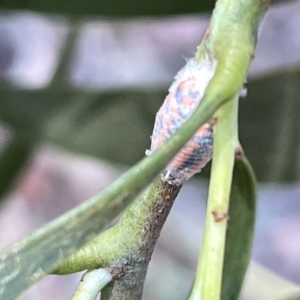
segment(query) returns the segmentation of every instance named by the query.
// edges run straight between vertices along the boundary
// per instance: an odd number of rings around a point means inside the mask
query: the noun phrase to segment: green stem
[[[189,300],[219,300],[221,293],[222,276],[228,214],[235,150],[238,146],[237,125],[238,103],[238,91],[243,84],[250,61],[253,56],[260,21],[268,6],[270,0],[246,0],[242,1],[228,0],[218,0],[213,14],[210,25],[204,37],[203,41],[197,49],[196,58],[201,57],[206,49],[216,58],[218,63],[216,71],[206,90],[206,96],[217,90],[221,90],[219,97],[229,101],[219,108],[216,114],[217,122],[214,128],[214,140],[212,168],[206,217],[202,245],[195,281]],[[226,88],[218,89],[218,84]]]
[[[153,247],[175,198],[180,190],[180,186],[171,186],[161,180],[160,175],[148,187],[128,208],[124,213],[116,225],[105,231],[89,242],[76,252],[66,258],[54,273],[57,274],[67,274],[77,272],[86,269],[93,269],[99,267],[107,267],[119,261],[128,260],[128,256],[133,255],[139,260],[149,252],[152,253]],[[138,251],[144,243],[143,252]]]
[[[238,102],[238,94],[232,100],[224,104],[216,113],[216,123],[214,129],[214,139],[212,167],[207,208],[202,244],[195,281],[189,300],[220,300],[224,253],[230,193],[235,153],[235,149],[237,144],[237,124]]]
[[[107,285],[112,279],[112,277],[110,273],[104,269],[97,269],[95,270],[89,271],[84,274],[72,298],[72,300],[95,300],[96,297],[105,285]]]
[[[231,99],[239,88],[243,85],[250,61],[253,57],[259,29],[260,22],[266,11],[270,0],[245,0],[241,1],[231,0],[218,0],[214,9],[210,23],[201,44],[197,48],[195,58],[198,59],[202,57],[204,52],[208,50],[217,61],[218,65],[215,75],[206,89],[206,93],[210,94],[218,85],[223,87],[219,96],[226,100]]]
[[[80,249],[66,259],[56,272],[60,274],[65,274],[82,270],[87,268],[92,269],[98,267],[104,267],[114,276],[114,281],[103,290],[102,297],[105,299],[118,299],[129,300],[141,298],[147,269],[154,247],[164,223],[168,215],[174,201],[181,187],[172,185],[162,181],[159,175],[154,181],[133,203],[125,212],[119,221],[115,226],[104,232]]]

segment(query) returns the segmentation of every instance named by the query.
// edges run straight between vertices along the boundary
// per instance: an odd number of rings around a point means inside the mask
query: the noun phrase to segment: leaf
[[[94,0],[85,0],[87,1],[73,0],[72,2],[55,0],[47,0],[43,1],[37,0],[3,0],[1,3],[1,7],[7,9],[22,9],[50,13],[57,13],[83,15],[124,16],[128,16],[141,15],[145,16],[154,15],[165,15],[180,14],[195,13],[203,11],[211,11],[216,0],[195,1],[191,0],[180,0],[176,2],[169,0],[129,0],[125,1],[119,0],[104,0],[100,1]]]
[[[238,299],[243,283],[245,274],[247,269],[250,258],[255,218],[255,207],[256,197],[254,177],[250,166],[245,158],[240,159],[238,158],[235,162],[232,185],[230,200],[229,217],[225,248],[221,298],[223,300],[234,300]]]

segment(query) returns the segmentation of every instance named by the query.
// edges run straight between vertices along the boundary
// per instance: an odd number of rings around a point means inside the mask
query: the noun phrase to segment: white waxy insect
[[[146,154],[149,154],[156,149],[168,139],[190,116],[196,108],[203,96],[206,88],[215,71],[216,62],[207,57],[198,62],[193,59],[188,60],[186,65],[178,72],[173,83],[169,89],[169,93],[157,114],[151,140],[151,151],[147,151]],[[212,153],[213,135],[213,128],[209,123],[205,123],[196,132],[169,164],[163,174],[163,180],[173,185],[180,185],[202,169],[211,158]]]

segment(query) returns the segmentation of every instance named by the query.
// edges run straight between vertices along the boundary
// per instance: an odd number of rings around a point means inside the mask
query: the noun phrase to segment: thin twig
[[[112,276],[111,275],[107,270],[103,269],[98,269],[90,271],[89,271],[84,274],[72,298],[72,300],[94,300],[99,293],[105,285],[106,285],[112,280]]]

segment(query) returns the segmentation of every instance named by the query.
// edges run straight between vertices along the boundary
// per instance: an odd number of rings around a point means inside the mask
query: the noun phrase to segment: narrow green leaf
[[[242,286],[250,257],[253,234],[254,229],[256,193],[254,176],[251,168],[246,158],[237,158],[235,162],[230,200],[229,216],[228,227],[226,237],[225,251],[222,283],[221,300],[234,300],[238,299]]]

